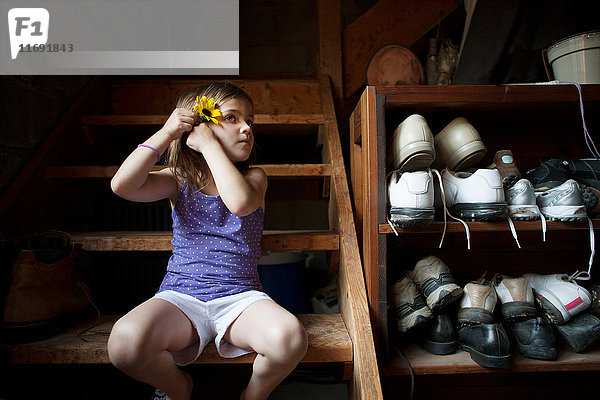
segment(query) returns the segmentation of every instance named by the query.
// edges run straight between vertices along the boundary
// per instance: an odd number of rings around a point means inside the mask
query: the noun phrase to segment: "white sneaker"
[[[395,129],[389,149],[388,154],[388,159],[391,163],[390,170],[414,171],[425,170],[433,163],[436,155],[433,135],[424,117],[417,114],[413,114],[408,117]]]
[[[532,183],[526,179],[520,179],[512,186],[505,190],[505,197],[508,208],[508,213],[511,218],[515,220],[534,220],[540,218],[540,211],[537,205],[535,192]]]
[[[505,220],[507,217],[507,207],[504,194],[502,180],[499,172],[495,169],[478,169],[474,173],[466,172],[455,172],[445,169],[442,173],[446,205],[452,214],[459,218],[474,221],[488,221]]]
[[[591,296],[588,290],[578,285],[572,278],[565,274],[538,275],[536,274],[526,274],[522,275],[529,281],[534,292],[535,299],[551,321],[557,324],[562,324],[568,321],[572,317],[589,307],[591,303]]]
[[[390,219],[394,224],[403,226],[418,225],[428,225],[432,223],[434,219],[434,202],[433,179],[430,171],[401,172],[400,170],[396,170],[391,174],[388,184],[388,196],[390,207]]]

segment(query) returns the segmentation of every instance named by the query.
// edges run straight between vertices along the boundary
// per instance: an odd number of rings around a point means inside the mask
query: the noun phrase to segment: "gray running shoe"
[[[536,193],[536,200],[542,214],[551,220],[568,221],[575,221],[588,219],[581,190],[577,182],[572,179],[570,179],[559,186],[545,191]]]
[[[540,211],[536,202],[536,196],[532,184],[526,179],[520,179],[511,187],[505,190],[505,199],[508,206],[508,212],[510,217],[515,220],[532,220],[540,218]]]

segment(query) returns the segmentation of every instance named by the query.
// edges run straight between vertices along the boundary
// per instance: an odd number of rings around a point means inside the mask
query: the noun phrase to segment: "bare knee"
[[[128,321],[119,320],[114,326],[109,337],[107,345],[108,355],[112,364],[119,369],[125,371],[129,371],[138,366],[144,364],[147,359],[148,354],[144,348],[145,336],[140,327]]]
[[[264,355],[279,363],[286,364],[297,364],[303,358],[307,351],[308,345],[307,335],[303,326],[295,317],[293,317],[278,325],[271,328],[268,333],[267,336],[271,349]]]

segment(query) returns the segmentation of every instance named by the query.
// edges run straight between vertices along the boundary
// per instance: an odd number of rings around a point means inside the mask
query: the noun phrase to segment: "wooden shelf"
[[[102,316],[98,325],[78,337],[78,333],[89,327],[94,326],[95,320],[88,321],[50,338],[40,341],[31,343],[1,346],[0,349],[10,364],[110,364],[107,352],[106,345],[111,329],[119,316],[113,315]],[[353,361],[352,343],[342,318],[340,314],[302,314],[298,316],[307,331],[309,343],[308,351],[302,361],[304,363],[347,363]],[[212,341],[194,363],[199,364],[236,363],[252,363],[257,354],[254,353],[232,359],[226,359],[219,356]]]
[[[510,231],[507,220],[500,222],[466,222],[471,231],[497,232]],[[444,226],[443,222],[436,222],[428,226],[422,227],[415,226],[413,227],[407,227],[393,226],[399,234],[422,233],[442,233]],[[547,221],[547,230],[570,230],[574,229],[581,230],[589,230],[588,221],[569,222],[551,221]],[[514,221],[515,228],[517,231],[541,231],[541,222],[539,221]],[[447,224],[447,232],[452,233],[458,232],[462,234],[465,230],[463,224],[453,221]],[[378,234],[394,234],[394,231],[389,224],[379,224],[378,229]],[[594,229],[600,229],[600,219],[592,219]]]
[[[78,232],[72,234],[72,242],[81,243],[84,249],[90,251],[172,251],[171,241],[173,237],[171,231],[121,231],[119,232]],[[326,250],[339,250],[340,246],[338,233],[332,231],[310,230],[287,230],[281,231],[265,230],[261,242],[262,251]]]
[[[545,104],[552,103],[563,103],[568,102],[578,105],[579,99],[577,88],[573,85],[564,84],[512,85],[457,85],[451,86],[425,85],[411,86],[377,87],[377,94],[386,95],[385,108],[405,107],[410,104],[435,105],[449,104],[461,108],[468,107],[472,105],[483,104],[488,108],[490,103],[496,106],[511,104],[521,107],[525,103]],[[582,85],[583,101],[600,101],[600,91],[597,90],[600,85]]]
[[[329,177],[331,174],[331,168],[329,164],[261,164],[263,165],[254,165],[263,169],[269,177]],[[58,179],[93,178],[112,178],[120,166],[83,166],[51,166],[47,168],[45,178]],[[158,171],[167,167],[158,165],[153,167],[153,171]]]
[[[512,372],[538,372],[600,370],[600,347],[596,346],[585,353],[578,354],[566,348],[560,348],[557,360],[551,361],[536,360],[524,357],[513,350],[511,368],[505,370],[482,367],[472,360],[468,352],[460,350],[453,354],[441,356],[430,353],[416,344],[411,344],[401,351],[408,360],[415,374],[419,375],[432,374],[457,374],[480,373],[491,373],[503,371]],[[388,360],[388,365],[382,369],[382,375],[404,375],[410,373],[401,357],[397,356]]]

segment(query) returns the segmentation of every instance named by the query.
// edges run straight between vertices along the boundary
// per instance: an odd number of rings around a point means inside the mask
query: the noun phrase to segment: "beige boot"
[[[398,331],[401,333],[407,332],[411,329],[421,325],[432,319],[432,312],[427,306],[415,283],[407,275],[400,280],[394,283],[391,287],[389,293],[389,301],[391,305],[391,315],[395,316]]]
[[[72,248],[70,255],[52,264],[46,264],[37,260],[33,252],[29,250],[22,250],[13,267],[11,284],[4,311],[3,334],[10,342],[23,342],[39,340],[57,333],[75,320],[81,319],[82,314],[87,314],[90,304],[90,291],[88,286],[74,279],[72,274],[76,256],[81,244],[74,244]]]
[[[443,311],[461,297],[462,293],[462,288],[456,284],[446,264],[442,260],[432,255],[419,260],[412,271],[408,271],[407,275],[412,278],[417,285],[421,293],[426,300],[428,306],[435,314]]]

